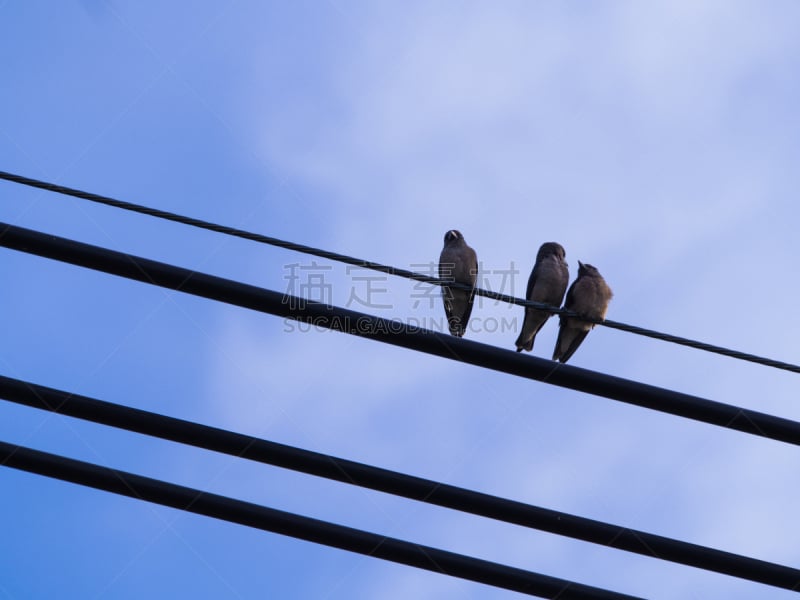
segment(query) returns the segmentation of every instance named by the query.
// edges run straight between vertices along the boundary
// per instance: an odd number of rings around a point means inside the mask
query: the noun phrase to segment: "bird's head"
[[[444,239],[444,243],[447,244],[457,240],[464,240],[464,238],[460,231],[454,229],[446,232]]]
[[[546,242],[541,245],[537,255],[537,261],[538,261],[549,256],[555,256],[563,260],[565,259],[565,249],[559,243],[553,242]]]
[[[585,276],[600,276],[599,272],[596,267],[592,265],[578,261],[579,270],[578,271],[578,277]]]

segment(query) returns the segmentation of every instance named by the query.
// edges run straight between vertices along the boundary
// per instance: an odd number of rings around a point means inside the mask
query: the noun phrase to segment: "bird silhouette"
[[[534,266],[528,281],[526,299],[557,307],[561,305],[569,280],[568,266],[565,257],[565,250],[561,245],[555,242],[546,242],[539,248]],[[535,336],[552,314],[546,311],[526,306],[522,329],[515,343],[518,352],[523,350],[531,351],[533,347]]]
[[[598,320],[604,320],[613,292],[595,267],[588,264],[584,264],[579,261],[579,268],[578,275],[568,291],[564,308],[583,316]],[[570,317],[560,315],[560,325],[559,332],[552,359],[565,363],[571,357],[593,327],[593,323]]]
[[[444,246],[440,255],[439,268],[439,279],[469,285],[469,290],[459,289],[446,285],[442,285],[442,296],[450,334],[461,338],[465,333],[472,309],[478,268],[476,251],[466,244],[462,233],[454,229],[446,232],[444,239]]]

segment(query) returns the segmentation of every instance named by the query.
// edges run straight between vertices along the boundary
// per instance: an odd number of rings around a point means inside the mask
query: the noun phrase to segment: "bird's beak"
[[[584,264],[580,261],[578,261],[578,264],[580,268],[583,268],[584,266]]]

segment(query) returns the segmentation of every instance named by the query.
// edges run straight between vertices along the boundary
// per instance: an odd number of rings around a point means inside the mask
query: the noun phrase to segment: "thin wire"
[[[0,246],[233,305],[437,356],[630,404],[800,446],[800,423],[787,419],[561,363],[462,338],[379,317],[304,299],[251,285],[7,224],[0,222]]]
[[[190,512],[402,564],[540,597],[579,600],[632,600],[631,596],[480,559],[295,514],[171,483],[0,441],[0,461],[4,466]]]
[[[544,508],[340,458],[138,409],[95,399],[6,377],[0,375],[0,398],[26,406],[201,448],[407,498],[505,522],[569,537],[605,546],[787,589],[794,589],[800,582],[800,570],[785,566]]]
[[[323,258],[392,275],[439,286],[446,285],[455,288],[470,290],[470,286],[437,278],[420,273],[371,261],[361,259],[256,233],[144,206],[11,173],[0,171],[0,179],[113,207],[195,227]],[[568,316],[607,327],[663,341],[795,373],[800,373],[800,366],[691,339],[611,320],[591,319],[568,310],[475,287],[475,294],[499,301],[521,306],[527,306],[557,314]]]

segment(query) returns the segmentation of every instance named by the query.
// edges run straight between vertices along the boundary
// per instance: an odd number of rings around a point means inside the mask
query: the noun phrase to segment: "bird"
[[[604,320],[613,292],[595,267],[589,264],[584,264],[579,261],[578,276],[571,286],[567,294],[564,308],[582,316],[598,320]],[[553,355],[553,360],[565,363],[573,354],[595,324],[561,314],[559,332]]]
[[[557,307],[561,305],[569,280],[568,264],[565,259],[565,250],[561,245],[555,242],[547,242],[542,244],[538,251],[535,263],[528,281],[526,296],[528,300],[542,303]],[[531,351],[533,347],[534,341],[536,335],[552,314],[547,311],[526,306],[522,329],[516,342],[517,352],[524,350]]]
[[[470,290],[454,288],[447,285],[442,285],[442,296],[450,333],[457,337],[462,337],[465,333],[472,309],[478,268],[477,255],[474,249],[468,245],[460,231],[453,229],[446,232],[444,239],[444,246],[440,255],[439,268],[439,278],[447,281],[460,283],[469,286]]]

